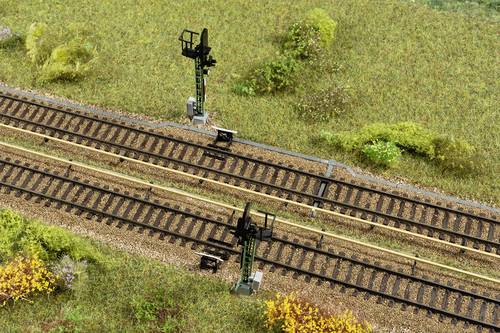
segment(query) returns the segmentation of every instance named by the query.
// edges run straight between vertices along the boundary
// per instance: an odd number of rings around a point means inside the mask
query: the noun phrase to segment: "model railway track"
[[[340,179],[329,178],[310,171],[256,158],[250,155],[243,155],[161,134],[94,115],[54,106],[45,105],[7,94],[0,94],[0,120],[5,124],[100,149],[120,155],[213,179],[283,198],[300,202],[413,232],[425,235],[486,252],[500,254],[500,230],[496,216],[477,215],[472,212],[383,190],[364,184],[357,184]]]
[[[152,235],[159,232],[161,239],[165,239],[173,243],[179,240],[182,246],[190,245],[194,249],[200,246],[226,251],[230,254],[240,253],[233,247],[237,240],[230,232],[236,228],[232,220],[226,221],[221,217],[214,217],[173,206],[150,197],[151,193],[139,194],[120,191],[109,187],[71,176],[67,173],[60,173],[0,156],[0,189],[4,193],[24,198],[46,206],[54,205],[80,216],[84,214],[86,218],[120,226],[127,225],[131,228],[138,227],[140,232],[147,230]],[[395,302],[407,307],[426,310],[430,313],[452,318],[454,323],[463,322],[467,325],[475,325],[493,332],[498,331],[500,296],[493,297],[489,295],[467,290],[463,287],[455,287],[450,284],[410,274],[351,256],[336,252],[332,249],[323,249],[320,243],[302,242],[297,239],[289,239],[286,234],[274,236],[271,242],[259,244],[256,257],[261,266],[268,266],[271,271],[282,269],[284,274],[290,271],[295,279],[303,275],[308,282],[313,278],[319,283],[329,282],[333,285],[340,285],[343,290],[353,290],[355,294],[361,293],[367,298],[374,296],[387,300],[391,305]]]

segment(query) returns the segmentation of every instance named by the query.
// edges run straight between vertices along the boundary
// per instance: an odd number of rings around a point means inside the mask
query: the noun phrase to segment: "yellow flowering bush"
[[[292,333],[369,333],[373,331],[368,324],[362,324],[358,323],[351,313],[347,312],[339,316],[326,315],[317,307],[306,302],[298,301],[295,295],[282,296],[278,294],[275,300],[266,301],[266,327],[270,330],[275,332]]]
[[[0,267],[0,303],[3,307],[9,299],[16,300],[22,299],[26,300],[30,294],[39,293],[49,293],[54,290],[56,283],[57,277],[47,269],[44,263],[35,256],[30,258],[26,257],[18,257],[13,259],[3,266]]]

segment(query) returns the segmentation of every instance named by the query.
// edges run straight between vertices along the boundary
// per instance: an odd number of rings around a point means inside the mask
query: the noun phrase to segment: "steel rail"
[[[293,168],[263,160],[211,147],[204,146],[199,144],[182,140],[166,135],[157,133],[152,130],[149,131],[128,125],[123,122],[119,123],[95,115],[91,116],[86,115],[79,111],[74,112],[69,108],[63,109],[38,103],[33,100],[31,101],[0,92],[0,97],[23,103],[28,103],[37,107],[44,108],[69,115],[71,117],[77,116],[89,120],[98,121],[116,127],[137,132],[141,134],[161,139],[165,139],[185,145],[230,156],[237,159],[249,161],[260,164],[270,166],[273,168],[285,170],[291,173],[298,174],[313,178],[329,184],[333,183],[347,186],[353,188],[361,189],[367,192],[376,193],[390,198],[394,198],[403,202],[415,203],[423,206],[438,209],[458,215],[482,220],[495,225],[500,224],[500,222],[490,217],[479,215],[453,208],[424,201],[414,198],[410,198],[405,196],[379,190],[375,188],[330,178],[320,175],[302,170]],[[312,194],[300,192],[301,196],[312,198]],[[325,198],[316,196],[313,199],[324,201]],[[278,188],[286,192],[288,189],[284,187]],[[333,201],[341,205],[346,203]],[[0,100],[0,105],[3,105],[4,100]],[[359,207],[355,207],[360,210],[366,209]],[[215,170],[209,169],[213,172],[219,172]],[[231,174],[232,178],[238,176]],[[271,183],[264,186],[270,187]],[[130,147],[126,149],[135,150]]]
[[[87,135],[72,132],[55,127],[40,124],[24,119],[10,115],[1,115],[17,122],[31,123],[35,130],[39,128],[45,128],[48,132],[53,131],[50,137],[54,137],[58,132],[63,133],[61,137],[67,136],[70,142],[75,135],[88,141],[87,144],[91,142],[96,143],[97,148],[100,148],[99,143],[110,150],[119,148],[117,154],[122,157],[120,149],[124,150],[124,155],[127,156],[129,151],[138,156],[138,160],[142,153],[147,161],[152,156],[158,160],[166,160],[174,164],[181,164],[188,168],[192,168],[194,172],[201,170],[215,174],[217,177],[221,175],[231,178],[235,178],[256,186],[260,186],[274,189],[277,193],[284,192],[294,194],[298,198],[303,197],[307,197],[312,200],[312,205],[314,202],[329,203],[332,207],[339,206],[366,214],[370,214],[376,217],[388,219],[398,224],[398,230],[401,223],[407,226],[426,229],[430,235],[436,234],[440,237],[445,234],[450,238],[448,243],[455,243],[455,236],[462,240],[462,245],[472,241],[475,248],[477,244],[482,244],[485,248],[480,252],[490,253],[492,248],[496,249],[497,254],[500,250],[500,243],[468,234],[449,229],[442,228],[431,224],[422,223],[398,216],[367,208],[362,208],[348,203],[326,198],[322,196],[310,194],[291,189],[278,186],[254,179],[218,170],[158,154],[150,152],[138,151],[136,149],[123,145],[98,139]],[[4,102],[6,100],[1,100],[0,107]],[[119,125],[111,123],[114,127]],[[72,113],[70,117],[76,117]],[[256,188],[254,192],[260,192]],[[146,134],[150,132],[142,131]],[[433,238],[433,236],[428,237]]]
[[[15,184],[27,170],[49,177],[55,175],[51,173],[24,165],[13,163],[19,170],[19,176],[14,177],[15,181],[12,185],[5,181],[10,177],[11,171],[8,176],[0,180],[0,185],[24,193],[44,199],[66,205],[67,207],[85,211],[93,215],[107,217],[110,222],[118,221],[136,225],[199,244],[225,249],[234,254],[240,252],[233,249],[206,241],[167,229],[156,227],[139,221],[115,214],[103,211],[57,197],[53,194],[49,194],[27,189]],[[405,304],[425,309],[431,312],[440,314],[485,328],[492,330],[499,330],[495,322],[491,323],[465,315],[439,308],[433,305],[420,303],[421,301],[415,301],[396,295],[380,290],[376,290],[353,283],[336,278],[301,268],[302,264],[298,267],[262,256],[255,258],[274,267],[279,267],[302,274],[345,286],[356,290],[379,296]],[[405,273],[396,272],[386,268],[342,255],[333,253],[277,237],[273,237],[273,242],[281,242],[296,248],[300,248],[322,255],[336,258],[369,268],[379,272],[383,272],[419,283],[423,286],[440,288],[448,293],[459,293],[461,302],[464,296],[473,298],[470,304],[474,304],[477,299],[493,304],[495,313],[499,304],[499,300],[483,295],[450,286],[440,284],[430,280],[413,276]],[[70,183],[75,180],[67,177],[65,181]],[[487,303],[483,303],[480,317],[483,318],[483,306]],[[127,196],[136,201],[136,196]],[[84,186],[88,186],[88,183],[80,182]],[[114,193],[118,197],[124,193]],[[170,207],[165,207],[164,210],[170,210]],[[235,226],[229,225],[225,226],[230,228]],[[7,160],[8,164],[13,164]],[[100,187],[99,191],[104,189]]]
[[[44,108],[63,113],[72,116],[77,116],[89,120],[102,122],[109,125],[133,131],[160,139],[164,139],[186,145],[192,146],[201,149],[214,152],[239,159],[245,160],[281,169],[313,178],[329,183],[336,183],[360,189],[364,191],[375,193],[400,200],[418,204],[428,207],[436,208],[441,210],[450,212],[455,214],[473,218],[478,218],[491,223],[500,224],[500,221],[494,219],[487,216],[480,216],[475,214],[430,202],[404,196],[345,181],[331,178],[318,174],[259,159],[253,157],[199,144],[198,143],[181,140],[169,135],[156,133],[154,130],[145,130],[141,127],[137,127],[129,125],[123,122],[111,121],[106,118],[95,115],[90,116],[85,114],[78,110],[74,110],[69,108],[63,109],[48,105],[42,104],[33,100],[29,101],[25,99],[0,92],[0,97],[17,101],[21,103],[28,103],[37,107]],[[299,192],[304,196],[310,196],[307,193]],[[314,199],[322,199],[324,198],[315,196]],[[0,100],[0,108],[4,102]],[[286,188],[278,187],[281,189],[286,190]],[[132,150],[129,146],[127,149]],[[214,172],[219,172],[211,169]],[[271,184],[264,184],[268,186]]]
[[[64,163],[70,166],[74,166],[94,172],[143,185],[150,188],[155,188],[167,192],[202,201],[235,211],[244,212],[243,208],[230,205],[186,192],[181,190],[152,183],[131,176],[100,168],[95,167],[82,163],[46,154],[7,143],[0,141],[0,145],[8,148],[17,150],[26,153],[55,161]],[[332,238],[337,239],[397,256],[417,262],[445,269],[454,272],[481,279],[483,280],[500,284],[500,280],[435,262],[418,256],[410,255],[357,240],[330,232],[327,232],[288,221],[276,216],[276,222]],[[264,214],[252,211],[251,215],[263,218]]]
[[[80,144],[39,133],[0,123],[0,127],[22,132],[24,133],[65,144],[75,146],[98,153],[140,164],[194,179],[229,188],[254,195],[304,208],[347,219],[383,229],[389,230],[434,242],[491,257],[499,259],[500,255],[493,253],[480,250],[421,234],[412,232],[399,228],[393,227],[378,223],[373,222],[356,217],[347,215],[326,209],[316,207],[301,203],[296,201],[274,196],[222,182],[208,178],[185,172],[164,166],[154,164],[136,159]]]

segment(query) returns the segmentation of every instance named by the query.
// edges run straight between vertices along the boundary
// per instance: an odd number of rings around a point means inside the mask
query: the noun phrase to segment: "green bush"
[[[301,66],[299,62],[292,57],[286,55],[282,55],[277,58],[264,63],[259,67],[253,70],[247,79],[237,83],[233,88],[233,92],[242,95],[252,96],[258,94],[265,94],[274,93],[285,90],[294,84],[296,79],[296,75]]]
[[[287,32],[283,47],[285,52],[298,59],[316,58],[321,53],[321,43],[319,31],[309,24],[302,22],[298,22],[291,25]]]
[[[460,174],[465,174],[479,171],[484,165],[482,158],[473,146],[463,140],[443,136],[439,136],[415,123],[407,122],[395,124],[386,124],[376,123],[364,127],[356,132],[347,132],[333,133],[329,131],[320,131],[319,140],[348,151],[360,151],[371,160],[375,162],[383,157],[383,153],[386,149],[388,153],[392,150],[395,157],[396,154],[395,149],[391,145],[403,149],[408,152],[423,156],[436,162],[445,170]],[[388,144],[384,147],[382,143]]]
[[[71,23],[64,31],[49,28],[46,23],[33,23],[29,28],[25,43],[28,56],[40,69],[38,77],[39,82],[46,82],[58,80],[76,80],[85,76],[89,71],[96,54],[94,45],[88,41],[92,39],[90,33],[83,27]]]
[[[318,8],[310,10],[305,19],[305,23],[310,25],[318,30],[320,38],[321,43],[323,47],[327,47],[331,45],[334,39],[337,24],[328,14],[325,10]]]
[[[283,45],[285,52],[298,59],[316,58],[321,53],[322,49],[326,48],[331,45],[334,39],[337,23],[330,17],[326,11],[317,8],[310,11],[304,19],[291,25],[286,34]]]
[[[16,248],[13,246],[16,242],[16,240],[20,239],[23,231],[23,223],[22,218],[18,215],[10,211],[6,210],[0,210],[0,261],[5,261],[10,258],[14,256]]]
[[[54,31],[48,28],[47,24],[43,23],[34,23],[30,25],[26,38],[25,45],[27,50],[27,54],[30,59],[34,64],[39,65],[43,64],[49,57],[53,49],[59,44],[60,40],[60,36]]]
[[[58,46],[52,50],[50,57],[47,60],[42,67],[39,81],[43,82],[47,81],[64,80],[76,80],[85,76],[89,72],[91,61],[93,57],[92,50],[75,41],[70,42],[70,43]]]
[[[399,160],[401,156],[401,151],[395,143],[391,142],[380,141],[376,141],[376,142],[365,145],[362,151],[366,159],[375,164],[388,167],[395,165]]]
[[[340,147],[345,150],[359,150],[363,148],[365,144],[378,141],[393,142],[399,147],[407,151],[428,157],[432,159],[435,155],[433,138],[435,138],[435,134],[418,124],[410,122],[401,122],[403,123],[392,124],[376,123],[366,126],[355,132],[346,132],[334,133],[323,132],[319,135],[323,140],[330,144]]]
[[[436,154],[436,162],[446,170],[461,174],[476,172],[482,167],[483,162],[481,156],[479,155],[474,147],[463,140],[441,136],[434,139],[434,142]]]
[[[313,60],[317,58],[323,48],[329,46],[333,40],[336,26],[336,22],[332,20],[324,10],[320,9],[312,9],[303,20],[291,25],[284,39],[283,46],[283,53],[276,58],[265,63],[251,72],[247,79],[236,83],[232,90],[237,94],[251,96],[258,94],[266,94],[273,93],[284,90],[292,85],[295,81],[297,71],[302,67],[299,60],[309,59]]]
[[[18,252],[23,252],[29,254],[36,254],[42,259],[51,261],[65,254],[76,260],[88,260],[94,262],[103,263],[103,257],[99,250],[86,240],[74,236],[65,230],[57,227],[45,225],[39,222],[26,219],[15,213],[8,210],[0,210],[0,258],[2,261],[10,258]]]
[[[308,121],[329,121],[332,117],[340,115],[349,109],[351,101],[351,93],[349,87],[342,86],[338,85],[316,93],[308,95],[299,102],[296,107],[296,110],[300,119]]]
[[[274,93],[285,89],[291,86],[294,82],[296,73],[300,67],[300,65],[294,58],[286,56],[280,56],[278,59],[272,60],[265,63],[260,67],[254,70],[252,78],[244,82],[243,85],[250,93],[258,93],[262,94],[267,93]]]

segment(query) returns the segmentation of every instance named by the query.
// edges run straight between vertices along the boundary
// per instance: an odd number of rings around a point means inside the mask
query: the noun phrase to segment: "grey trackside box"
[[[262,272],[258,271],[257,271],[251,276],[250,281],[252,281],[252,288],[254,291],[258,291],[259,288],[262,280],[263,274]]]
[[[187,115],[191,120],[195,114],[196,100],[194,97],[190,96],[187,101]]]

